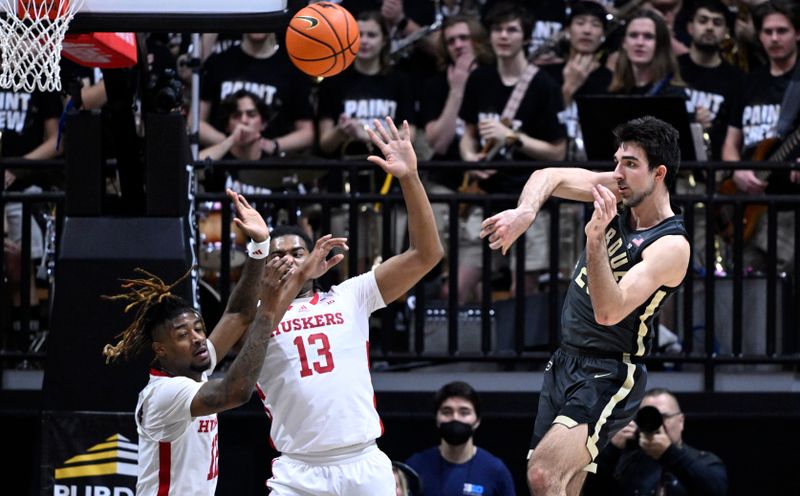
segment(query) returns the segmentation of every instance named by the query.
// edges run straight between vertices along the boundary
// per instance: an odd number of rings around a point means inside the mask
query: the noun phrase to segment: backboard
[[[291,15],[309,2],[305,0],[86,0],[69,26],[69,33],[90,32],[275,32],[285,30]]]

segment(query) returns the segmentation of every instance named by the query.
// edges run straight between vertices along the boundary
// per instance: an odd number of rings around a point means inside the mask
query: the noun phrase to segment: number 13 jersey
[[[325,293],[315,293],[312,297],[295,299],[270,337],[266,358],[257,385],[257,391],[271,420],[271,442],[278,451],[289,454],[320,453],[372,441],[382,434],[383,428],[375,407],[375,399],[369,369],[369,317],[372,312],[385,306],[372,271],[348,280]]]

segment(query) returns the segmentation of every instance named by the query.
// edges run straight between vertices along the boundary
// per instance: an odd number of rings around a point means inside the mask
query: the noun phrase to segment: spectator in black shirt
[[[475,16],[457,14],[444,19],[438,52],[442,70],[438,72],[426,82],[420,100],[420,121],[424,128],[425,136],[434,153],[431,160],[445,160],[456,161],[460,160],[458,145],[464,132],[464,121],[459,116],[468,77],[476,67],[490,64],[494,59],[488,43],[485,30]],[[426,177],[426,191],[435,194],[446,194],[455,192],[462,183],[462,173],[451,170],[431,170]],[[449,240],[449,206],[445,203],[433,203],[433,208],[441,238],[447,247]],[[458,294],[467,294],[467,288],[463,288]]]
[[[695,113],[697,121],[710,131],[711,159],[720,159],[731,106],[737,103],[743,89],[744,75],[740,70],[722,59],[719,47],[728,34],[727,17],[727,7],[719,0],[699,0],[694,6],[687,28],[691,38],[690,52],[678,57],[681,74],[687,85],[685,89],[689,99],[689,105]]]
[[[202,75],[200,113],[200,142],[205,146],[217,144],[225,139],[225,122],[219,122],[218,105],[225,97],[241,89],[245,89],[259,96],[270,108],[270,120],[260,144],[268,156],[280,156],[287,152],[301,152],[310,148],[314,140],[313,113],[309,97],[311,85],[308,78],[292,65],[284,49],[280,46],[274,33],[245,33],[240,45],[234,45],[222,52],[211,55],[205,62]]]
[[[560,121],[565,125],[570,142],[567,153],[567,159],[586,159],[580,131],[577,106],[574,100],[575,95],[607,94],[612,77],[612,72],[601,63],[602,54],[598,52],[604,40],[604,30],[607,23],[605,8],[597,2],[588,0],[580,0],[573,4],[568,18],[566,31],[569,42],[569,52],[567,61],[562,63],[543,65],[542,69],[550,75],[560,85],[565,110],[559,114]]]
[[[516,193],[521,191],[528,174],[498,172],[491,167],[489,160],[563,160],[566,149],[566,135],[563,127],[558,121],[558,113],[563,109],[559,87],[544,71],[538,70],[528,62],[524,49],[530,38],[533,20],[524,8],[511,2],[497,4],[486,16],[490,29],[490,42],[496,58],[496,65],[480,67],[473,71],[467,82],[460,114],[465,123],[465,131],[460,143],[461,158],[477,165],[468,174],[469,181],[485,193]],[[478,290],[482,260],[482,244],[478,238],[482,216],[478,209],[471,209],[462,223],[459,257],[463,267],[459,269],[459,286]],[[543,222],[535,224],[526,237],[525,285],[529,293],[538,292],[538,276],[549,267],[548,217],[545,213]],[[516,85],[526,74],[532,78],[514,114],[507,119],[501,117]],[[462,301],[469,298],[460,294]]]
[[[370,153],[372,144],[367,132],[367,128],[373,128],[375,119],[383,120],[387,115],[397,122],[408,120],[412,125],[414,108],[410,84],[406,76],[393,70],[388,59],[389,30],[386,24],[378,11],[363,12],[358,18],[361,45],[353,65],[334,78],[325,79],[320,86],[319,97],[319,122],[320,148],[324,153],[338,158],[363,157]],[[411,125],[412,138],[416,128]]]
[[[669,30],[662,17],[652,10],[642,9],[633,14],[627,23],[621,50],[619,54],[610,88],[611,93],[653,96],[680,96],[685,98],[680,71],[674,54],[671,48]]]
[[[757,7],[754,13],[754,21],[758,37],[769,58],[769,64],[752,72],[747,76],[742,104],[733,111],[723,147],[722,158],[727,161],[738,161],[745,157],[760,160],[770,159],[769,139],[778,138],[777,127],[784,105],[784,96],[793,74],[797,72],[798,46],[800,39],[800,19],[798,15],[796,2],[776,0],[771,0]],[[732,181],[737,191],[750,195],[760,195],[766,193],[796,193],[800,182],[800,171],[793,171],[780,175],[768,171],[737,170],[733,173]],[[765,270],[769,263],[768,257],[767,226],[755,209],[746,209],[744,213],[745,222],[744,235],[746,242],[744,257],[745,266],[758,270]],[[777,253],[779,270],[792,270],[794,258],[794,232],[796,228],[793,211],[778,212]],[[797,115],[791,129],[797,129]],[[759,148],[762,142],[767,148]]]

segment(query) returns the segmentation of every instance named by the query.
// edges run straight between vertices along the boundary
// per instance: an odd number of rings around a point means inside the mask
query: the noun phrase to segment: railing
[[[3,183],[0,196],[0,208],[3,212],[4,242],[7,225],[6,205],[11,204],[21,205],[21,239],[19,245],[19,268],[7,267],[8,257],[4,248],[4,256],[0,258],[0,339],[0,357],[2,366],[27,366],[32,362],[40,362],[44,356],[43,347],[45,343],[49,318],[49,294],[54,282],[56,252],[63,225],[65,194],[59,191],[26,192],[6,191]],[[6,168],[22,169],[29,173],[45,171],[64,171],[64,162],[59,160],[39,161],[30,161],[15,159],[3,159],[0,165],[0,173],[4,174]],[[41,232],[43,257],[36,262],[32,258],[31,228],[35,224]],[[43,308],[32,305],[41,296]],[[39,309],[40,315],[33,315],[34,308]],[[11,272],[17,272],[17,276],[11,276]]]
[[[671,195],[682,207],[691,236],[701,215],[706,222],[704,264],[691,269],[670,310],[665,310],[661,319],[679,339],[669,347],[656,345],[648,362],[655,367],[703,370],[706,390],[714,390],[714,373],[727,365],[765,366],[770,372],[800,365],[797,340],[800,267],[796,250],[788,273],[778,271],[778,244],[778,209],[794,211],[794,246],[800,239],[797,221],[800,205],[800,195],[730,196],[718,194],[717,172],[735,169],[775,170],[793,165],[757,162],[737,163],[685,163],[681,170],[711,178],[696,193]],[[447,206],[450,221],[447,230],[451,246],[446,255],[447,299],[432,298],[429,289],[435,282],[423,281],[402,300],[375,314],[373,362],[382,362],[386,370],[402,370],[424,366],[460,362],[491,362],[503,369],[537,366],[546,362],[558,342],[563,284],[548,284],[540,295],[526,295],[524,281],[525,243],[515,242],[515,293],[493,289],[492,251],[483,243],[482,288],[480,303],[459,306],[457,295],[459,255],[454,247],[459,237],[459,207],[463,202],[482,206],[485,217],[516,204],[517,195],[430,194],[430,202]],[[359,192],[354,189],[341,193],[304,193],[289,191],[247,195],[265,213],[285,212],[283,222],[296,223],[300,210],[316,210],[316,232],[331,232],[335,210],[345,220],[351,249],[347,256],[347,276],[366,270],[374,261],[362,239],[375,240],[383,261],[402,249],[396,233],[405,231],[395,223],[404,203],[400,193]],[[716,223],[718,207],[726,205],[733,209],[733,218],[740,219],[746,205],[767,204],[767,266],[758,272],[747,272],[744,260],[743,225],[733,222],[733,240],[724,274],[713,265],[720,257]],[[195,196],[195,212],[202,218],[217,201],[221,218],[218,249],[219,265],[209,272],[224,303],[235,280],[236,259],[229,258],[237,243],[231,239],[230,206],[222,193],[202,193]],[[285,175],[315,170],[326,172],[338,170],[353,178],[375,167],[364,162],[312,161],[298,162],[268,161],[262,162],[196,163],[195,169],[220,167],[227,170],[266,169]],[[554,198],[545,207],[550,213],[549,268],[542,281],[568,281],[571,274],[563,272],[559,241],[559,220],[564,202]],[[56,204],[56,222],[60,232],[64,200],[62,193],[28,194],[2,192],[1,204],[19,200],[23,205],[23,222],[29,222],[33,205]],[[23,264],[21,279],[21,330],[30,329],[29,264]],[[445,170],[460,177],[471,163],[420,163],[420,170]],[[493,168],[533,171],[556,163],[491,164]],[[7,367],[20,359],[41,357],[34,352],[5,352],[0,357]],[[29,228],[23,227],[22,257],[30,256]],[[609,163],[583,163],[579,166],[610,171]],[[364,211],[368,211],[373,229],[364,232]],[[664,341],[667,331],[658,330],[654,344]],[[0,281],[0,295],[8,297],[8,284]],[[543,328],[532,329],[536,317],[544,321]],[[577,236],[582,244],[582,230]]]

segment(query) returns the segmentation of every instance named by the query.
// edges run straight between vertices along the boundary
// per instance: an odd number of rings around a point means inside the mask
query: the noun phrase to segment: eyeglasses
[[[445,40],[447,45],[451,45],[455,43],[457,41],[467,41],[470,39],[470,35],[466,34],[460,34],[452,36],[446,38]]]
[[[682,414],[682,412],[678,411],[679,412],[667,413],[663,413],[661,414],[663,419],[667,419],[675,417]]]

